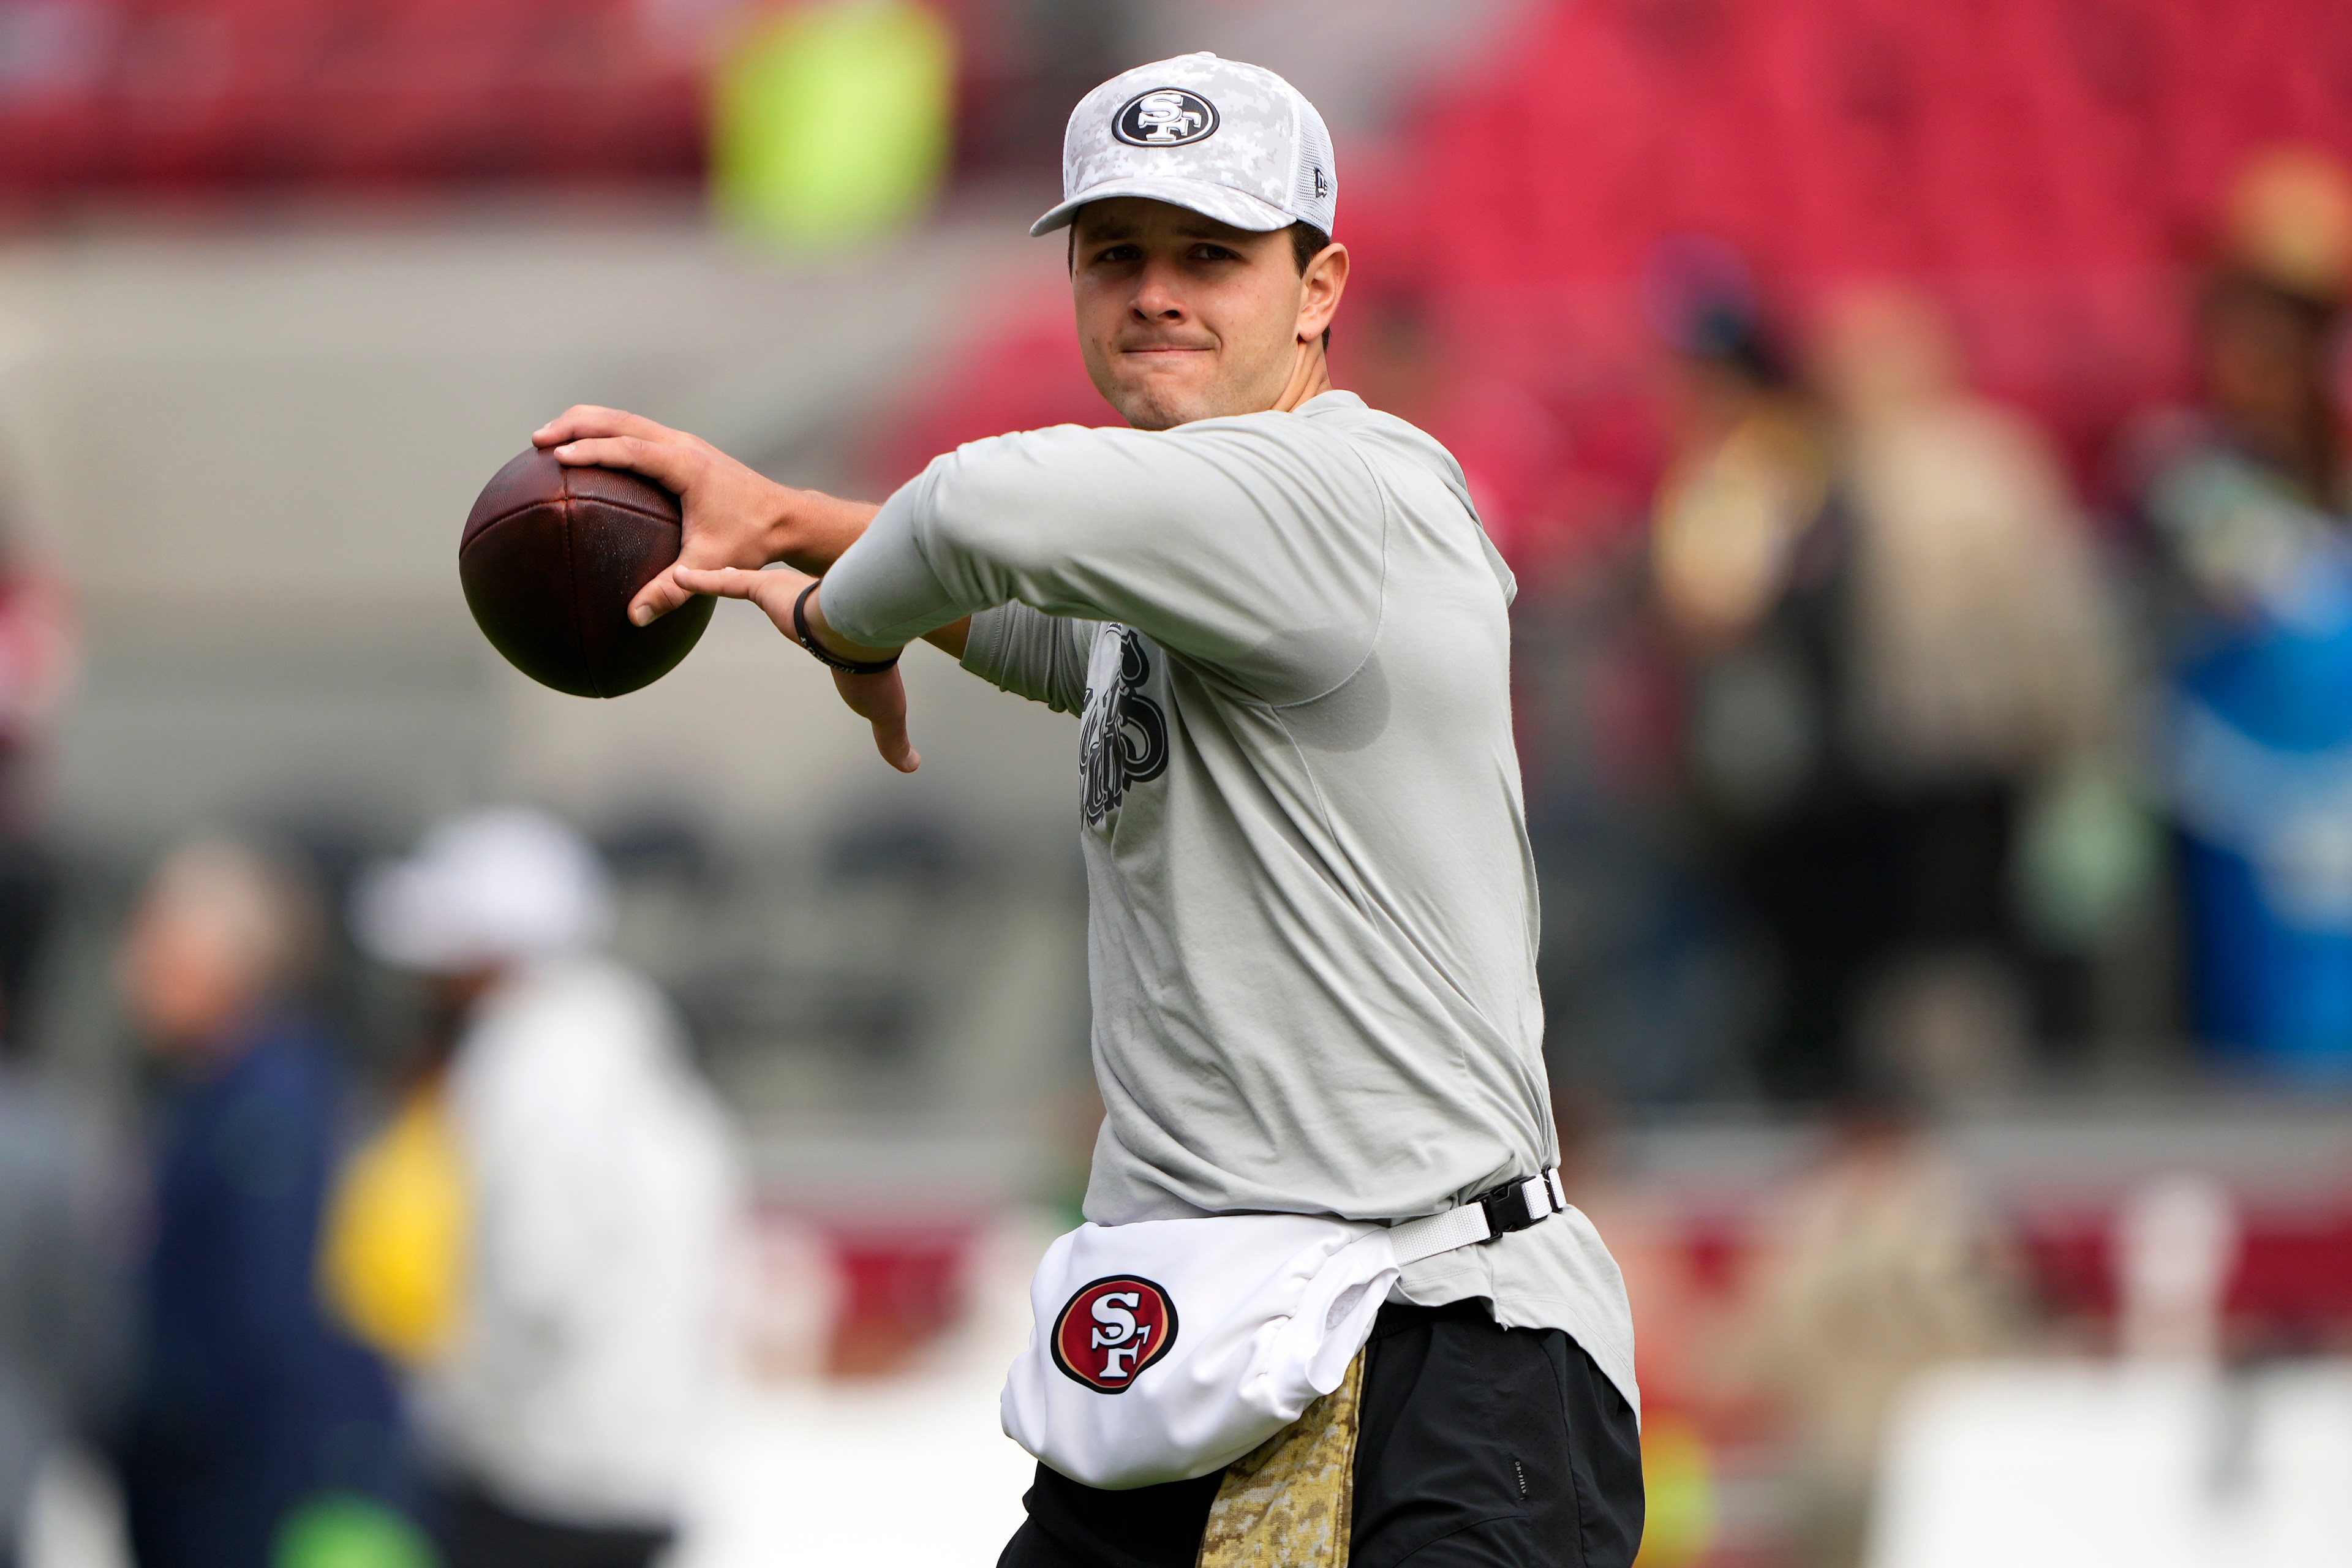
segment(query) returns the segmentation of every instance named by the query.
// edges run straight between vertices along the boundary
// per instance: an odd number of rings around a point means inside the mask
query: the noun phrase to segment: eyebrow
[[[1199,224],[1180,224],[1175,230],[1180,237],[1227,244],[1234,238],[1245,237],[1247,232],[1205,220]],[[1118,223],[1106,223],[1100,226],[1082,233],[1079,242],[1087,244],[1108,243],[1135,239],[1140,231],[1133,226]]]

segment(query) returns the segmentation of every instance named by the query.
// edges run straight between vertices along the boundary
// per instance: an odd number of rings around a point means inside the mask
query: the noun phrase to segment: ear
[[[1318,341],[1328,329],[1337,311],[1348,280],[1351,258],[1344,245],[1333,242],[1308,261],[1301,279],[1301,305],[1296,331],[1298,342]]]

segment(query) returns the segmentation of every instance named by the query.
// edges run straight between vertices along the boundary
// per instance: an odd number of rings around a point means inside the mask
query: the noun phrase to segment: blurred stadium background
[[[651,690],[593,705],[536,689],[498,662],[464,615],[451,547],[478,484],[568,403],[607,402],[698,432],[783,480],[877,497],[955,441],[1061,420],[1105,421],[1071,342],[1059,247],[1024,237],[1056,190],[1061,121],[1086,88],[1134,62],[1203,47],[1285,72],[1332,121],[1358,276],[1334,342],[1337,378],[1449,443],[1517,571],[1520,746],[1547,900],[1543,976],[1567,1163],[1636,1292],[1654,1564],[2352,1562],[2352,594],[2342,310],[2352,272],[2352,10],[2317,0],[0,0],[0,734],[9,844],[58,870],[51,929],[5,1000],[24,1047],[116,1126],[127,1180],[152,1083],[116,997],[113,953],[141,879],[175,841],[224,829],[292,850],[338,909],[358,868],[454,809],[513,799],[552,806],[595,840],[622,888],[621,950],[675,995],[751,1152],[765,1241],[734,1326],[738,1369],[679,1561],[989,1561],[1015,1520],[1025,1463],[994,1431],[993,1377],[1023,1331],[1024,1261],[1073,1208],[1094,1123],[1066,723],[910,658],[924,772],[899,781],[754,612],[726,604],[694,657]],[[415,998],[335,937],[314,995],[381,1105],[418,1030]],[[53,1458],[30,1527],[31,1568],[98,1568],[119,1558],[101,1468]],[[1958,1500],[1990,1490],[2041,1534],[1974,1536]]]

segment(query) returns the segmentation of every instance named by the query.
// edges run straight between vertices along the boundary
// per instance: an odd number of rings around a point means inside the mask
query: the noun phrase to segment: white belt
[[[1388,1232],[1400,1268],[1447,1251],[1489,1241],[1503,1234],[1527,1229],[1569,1208],[1556,1166],[1538,1176],[1506,1184],[1449,1212],[1394,1224]]]

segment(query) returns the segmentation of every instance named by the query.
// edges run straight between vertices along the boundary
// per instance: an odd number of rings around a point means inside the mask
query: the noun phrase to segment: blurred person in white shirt
[[[503,808],[460,816],[431,830],[408,859],[373,868],[358,888],[352,916],[359,942],[381,962],[426,976],[456,1023],[446,1103],[467,1189],[469,1237],[454,1333],[419,1376],[423,1421],[446,1488],[442,1523],[451,1568],[633,1568],[651,1561],[674,1536],[719,1355],[721,1285],[741,1209],[737,1152],[723,1111],[690,1061],[678,1017],[656,988],[602,951],[611,924],[612,891],[595,853],[560,823],[538,812]]]

